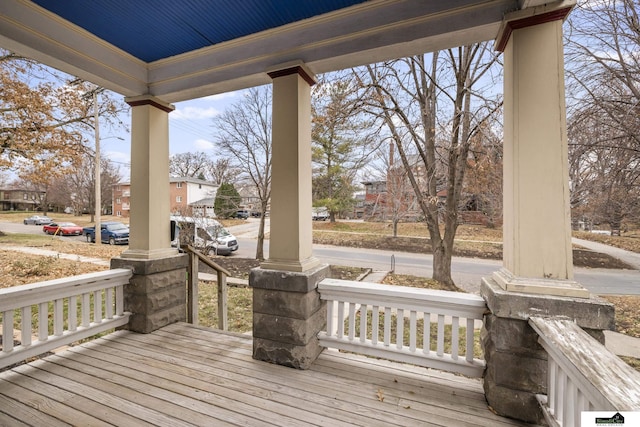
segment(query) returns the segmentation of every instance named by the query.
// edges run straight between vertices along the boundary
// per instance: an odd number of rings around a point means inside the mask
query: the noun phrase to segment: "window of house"
[[[120,198],[116,198],[116,204],[121,204],[121,199]]]
[[[121,217],[121,211],[116,211],[116,215],[117,217]]]
[[[28,200],[28,195],[29,194],[25,193],[23,195],[23,200]]]
[[[176,198],[176,202],[179,203],[183,202],[182,201],[182,196],[177,196]]]
[[[176,185],[177,188],[182,188],[182,182],[177,182]]]

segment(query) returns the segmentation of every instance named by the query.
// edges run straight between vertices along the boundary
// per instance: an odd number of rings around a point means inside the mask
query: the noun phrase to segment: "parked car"
[[[249,212],[246,210],[238,210],[236,213],[236,218],[244,219],[248,219],[249,215]]]
[[[53,223],[43,225],[43,232],[53,235],[53,234],[65,236],[79,235],[83,235],[83,228],[71,222]]]
[[[317,221],[324,221],[328,219],[329,219],[330,215],[326,207],[321,207],[319,208],[312,208],[312,220]]]
[[[42,225],[51,223],[54,220],[46,216],[34,215],[30,217],[25,219],[24,219],[23,223],[26,225],[30,224],[37,225]]]
[[[123,223],[111,221],[101,223],[101,243],[109,243],[110,245],[121,244],[129,244],[129,227]],[[84,227],[82,232],[86,237],[87,242],[96,242],[95,231],[95,226],[91,226],[89,227]]]

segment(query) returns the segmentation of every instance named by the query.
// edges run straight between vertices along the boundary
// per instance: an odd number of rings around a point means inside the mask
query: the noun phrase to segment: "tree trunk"
[[[397,237],[398,233],[398,222],[400,222],[396,219],[395,219],[392,221],[393,225],[393,236],[394,238]]]
[[[260,206],[260,225],[258,228],[258,243],[256,247],[256,259],[259,261],[264,261],[264,228],[266,221],[268,197],[267,199],[263,199]]]
[[[260,261],[264,261],[264,234],[265,220],[264,215],[261,216],[257,240],[256,255],[256,259]]]
[[[455,285],[451,276],[451,262],[453,249],[453,245],[445,242],[443,239],[438,241],[432,241],[433,259],[433,274],[432,278],[445,285]]]

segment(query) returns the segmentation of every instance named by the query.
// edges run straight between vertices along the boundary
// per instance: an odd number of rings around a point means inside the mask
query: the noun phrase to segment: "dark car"
[[[108,243],[112,245],[119,244],[129,244],[129,227],[122,223],[114,221],[109,221],[101,223],[101,243]],[[87,242],[96,242],[95,231],[95,226],[83,227],[83,233],[86,237]]]
[[[236,213],[236,218],[247,219],[248,219],[249,215],[249,212],[246,210],[238,210]]]

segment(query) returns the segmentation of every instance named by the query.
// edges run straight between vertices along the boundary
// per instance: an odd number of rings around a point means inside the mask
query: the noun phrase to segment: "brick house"
[[[169,177],[170,189],[170,209],[172,214],[188,216],[196,216],[215,217],[214,206],[214,202],[218,187],[217,184],[204,180],[188,177]],[[128,218],[131,208],[130,203],[130,183],[118,183],[113,186],[113,215],[121,217]]]

